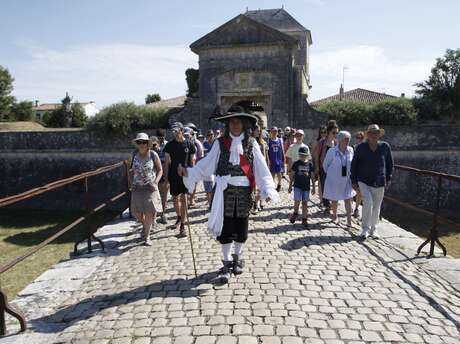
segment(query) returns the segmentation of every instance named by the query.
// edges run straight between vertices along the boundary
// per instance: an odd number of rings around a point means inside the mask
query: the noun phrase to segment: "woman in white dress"
[[[328,150],[323,163],[323,168],[327,175],[324,190],[323,197],[332,201],[332,220],[337,223],[337,209],[339,200],[344,200],[347,218],[347,226],[351,226],[351,220],[352,210],[351,203],[353,196],[357,193],[353,190],[350,176],[351,162],[353,158],[353,148],[349,144],[351,136],[349,132],[345,131],[340,131],[337,136],[338,145]]]

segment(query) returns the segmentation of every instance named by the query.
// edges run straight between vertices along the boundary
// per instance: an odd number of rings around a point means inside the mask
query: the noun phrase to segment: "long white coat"
[[[323,197],[333,201],[351,199],[356,193],[352,187],[352,183],[350,177],[351,162],[353,158],[353,148],[349,146],[347,148],[344,155],[339,151],[339,145],[329,149],[323,162],[323,168],[326,173],[325,188],[324,186]],[[342,177],[342,159],[346,160],[346,167],[347,175]]]

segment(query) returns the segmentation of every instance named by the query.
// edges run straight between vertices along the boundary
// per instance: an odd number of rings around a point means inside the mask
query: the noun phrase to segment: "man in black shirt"
[[[175,139],[167,143],[165,147],[165,162],[164,175],[167,176],[170,186],[170,192],[173,197],[174,206],[177,216],[176,226],[179,230],[179,237],[187,237],[184,224],[185,218],[186,195],[187,191],[183,181],[182,177],[177,174],[179,164],[184,165],[189,167],[193,166],[193,157],[196,151],[195,146],[190,141],[185,139],[184,134],[184,128],[181,122],[177,122],[173,124],[172,129]]]

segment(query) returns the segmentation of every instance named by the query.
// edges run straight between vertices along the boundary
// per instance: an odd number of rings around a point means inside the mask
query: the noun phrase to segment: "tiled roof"
[[[177,97],[171,98],[148,104],[144,105],[147,107],[156,108],[172,108],[184,106],[185,102],[187,98],[186,96],[179,96]]]
[[[37,106],[33,106],[33,108],[32,109],[36,111],[50,111],[58,109],[62,104],[63,103],[43,103],[45,104],[40,104]],[[82,106],[84,106],[95,102],[91,101],[90,102],[86,102],[70,103],[73,104],[78,104]]]
[[[265,9],[253,10],[245,12],[244,15],[254,20],[264,24],[280,31],[309,31],[304,27],[291,16],[288,12],[282,8],[280,9]]]
[[[360,88],[357,88],[352,90],[344,92],[341,96],[341,93],[314,101],[309,104],[312,106],[318,106],[323,105],[332,101],[352,101],[364,103],[369,104],[374,103],[385,100],[396,98],[395,96],[368,90]]]

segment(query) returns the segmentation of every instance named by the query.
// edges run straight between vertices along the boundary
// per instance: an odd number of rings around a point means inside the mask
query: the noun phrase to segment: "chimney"
[[[342,100],[343,98],[344,91],[343,86],[343,84],[340,85],[339,94],[339,99]]]
[[[405,93],[401,93],[401,98],[405,98]]]
[[[35,107],[38,107],[39,103],[39,100],[35,100]]]

